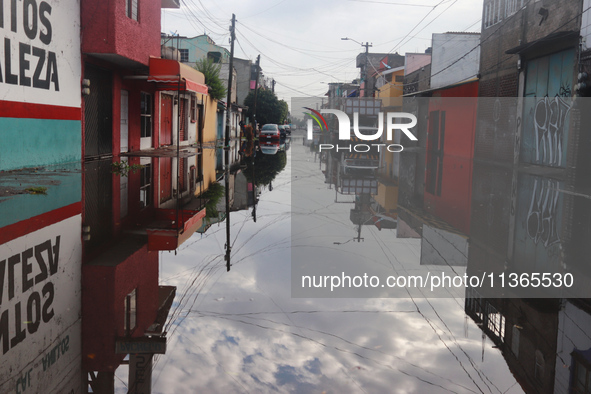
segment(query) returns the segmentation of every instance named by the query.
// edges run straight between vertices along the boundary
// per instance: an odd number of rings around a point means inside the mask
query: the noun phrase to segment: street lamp
[[[363,43],[353,39],[352,38],[344,37],[345,38],[341,38],[341,40],[349,40],[357,43],[365,47],[365,59],[364,74],[362,77],[365,83],[364,92],[364,96],[368,98],[368,84],[367,77],[368,55],[368,48],[372,46],[373,45],[368,43],[370,42]]]

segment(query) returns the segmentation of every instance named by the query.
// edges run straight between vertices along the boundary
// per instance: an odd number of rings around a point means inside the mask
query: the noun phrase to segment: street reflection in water
[[[319,158],[300,143],[301,139],[296,139],[285,169],[273,180],[273,190],[261,193],[255,224],[249,211],[233,212],[232,270],[229,276],[224,273],[224,226],[213,226],[201,237],[194,236],[175,256],[166,252],[162,256],[161,283],[171,284],[180,289],[172,309],[167,354],[158,358],[153,375],[154,391],[164,392],[173,388],[176,393],[195,390],[211,392],[260,391],[264,392],[289,391],[390,392],[394,383],[407,392],[447,391],[460,392],[500,391],[515,392],[521,391],[496,346],[465,313],[463,299],[321,299],[291,298],[288,290],[290,285],[290,246],[306,238],[291,235],[291,204],[293,171],[304,172],[316,187],[323,190],[329,204],[335,196],[327,189],[319,165]],[[406,245],[417,257],[420,253],[420,240],[413,240]],[[390,232],[385,238],[396,236]]]

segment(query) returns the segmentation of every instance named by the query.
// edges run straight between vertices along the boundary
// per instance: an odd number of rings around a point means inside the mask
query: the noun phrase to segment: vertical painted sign
[[[37,393],[46,392],[75,393],[82,391],[81,359],[81,241],[80,237],[81,217],[77,214],[0,245],[0,354],[0,393]]]
[[[81,97],[80,12],[79,0],[71,0],[67,2],[55,0],[0,0],[0,99],[0,170],[5,170],[75,161],[79,160],[81,155],[81,131],[80,118]]]

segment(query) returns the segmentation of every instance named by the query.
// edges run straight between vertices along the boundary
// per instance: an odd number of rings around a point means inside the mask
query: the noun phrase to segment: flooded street
[[[327,248],[333,249],[332,239],[342,239],[355,235],[353,226],[347,225],[349,205],[332,203],[335,193],[327,188],[313,153],[294,136],[286,167],[273,182],[273,190],[262,192],[257,208],[257,222],[253,221],[251,211],[232,212],[232,269],[227,274],[223,258],[225,237],[223,224],[213,225],[204,235],[194,234],[175,254],[167,252],[160,253],[160,285],[176,285],[177,293],[165,329],[168,333],[167,354],[155,357],[153,379],[154,392],[410,392],[522,392],[495,345],[464,312],[464,299],[398,299],[394,298],[364,299],[326,299],[292,298],[290,293],[291,271],[291,250],[309,241],[307,233],[292,234],[293,217],[321,216],[320,222],[338,223],[340,234],[325,234]],[[397,241],[394,231],[379,231],[364,229],[367,244],[380,234],[379,242],[388,242],[392,252],[411,259],[410,264],[418,264],[421,240]],[[293,194],[303,181],[308,188],[318,189],[318,206],[325,209],[315,212],[292,212]],[[118,370],[118,392],[125,392],[126,367]],[[367,246],[350,243],[347,253],[363,253]]]
[[[39,372],[52,372],[79,388],[77,376],[89,370],[94,392],[125,392],[135,390],[129,365],[146,356],[152,392],[400,392],[509,393],[528,392],[528,384],[539,384],[548,392],[566,392],[573,349],[591,344],[588,328],[591,318],[584,300],[560,298],[553,299],[485,298],[476,289],[453,285],[433,289],[433,279],[423,287],[407,283],[390,286],[356,283],[340,286],[344,276],[376,278],[422,276],[460,276],[479,272],[484,257],[491,273],[496,252],[478,239],[478,226],[491,226],[498,221],[489,215],[477,216],[482,207],[473,204],[472,241],[443,221],[415,209],[406,217],[403,199],[399,199],[398,221],[389,221],[375,204],[383,189],[365,201],[365,186],[355,195],[343,188],[343,180],[330,178],[333,154],[319,154],[314,143],[297,133],[283,142],[277,156],[259,155],[234,162],[231,185],[233,193],[230,234],[230,272],[224,258],[227,251],[223,199],[218,200],[219,217],[198,219],[190,236],[169,237],[167,231],[175,231],[173,208],[167,219],[155,212],[152,220],[143,210],[156,190],[146,191],[144,179],[154,179],[146,172],[171,158],[141,159],[142,167],[123,174],[108,161],[87,163],[83,170],[69,167],[3,174],[4,208],[23,199],[50,213],[41,214],[40,229],[3,244],[2,276],[7,283],[2,294],[12,308],[2,314],[2,342],[7,353],[30,360],[30,372],[19,377],[19,385]],[[57,328],[60,334],[40,355],[28,355],[19,342]],[[85,197],[90,238],[82,224],[85,253],[73,229],[81,225],[79,215],[81,189]],[[187,223],[205,202],[189,199],[178,216]],[[524,174],[524,193],[537,195],[544,178]],[[588,200],[582,191],[570,193],[575,206],[587,213]],[[223,163],[221,149],[204,149],[202,154],[212,162]],[[26,193],[24,179],[48,188],[40,195]],[[584,245],[578,243],[562,245],[563,256],[576,256]],[[127,230],[117,232],[118,216],[128,221]],[[5,228],[25,234],[29,229],[8,224]],[[509,200],[492,198],[500,212]],[[476,171],[494,171],[494,167],[473,164]],[[493,176],[496,181],[511,174],[505,169]],[[283,156],[287,161],[275,169],[269,167]],[[404,223],[411,218],[422,221],[422,227]],[[265,180],[254,188],[248,179]],[[411,160],[413,153],[401,155],[400,161]],[[574,227],[585,223],[575,214]],[[132,195],[134,204],[121,204]],[[329,276],[335,268],[342,277]],[[315,277],[307,283],[301,276]],[[358,220],[359,209],[366,218]]]

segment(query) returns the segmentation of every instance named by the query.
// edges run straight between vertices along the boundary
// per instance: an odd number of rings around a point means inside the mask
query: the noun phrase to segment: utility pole
[[[365,46],[365,54],[364,81],[365,82],[364,89],[365,90],[364,95],[366,97],[368,97],[368,48],[372,46],[369,42],[364,43],[366,44],[362,44],[360,45]]]
[[[254,133],[255,137],[257,135],[258,127],[256,115],[257,103],[258,88],[258,84],[260,69],[260,55],[257,56],[256,69],[255,89],[254,98],[253,119],[255,127]]]
[[[358,227],[357,231],[358,229],[358,235],[356,239],[358,243],[362,241],[363,240],[365,239],[361,237],[360,238],[361,233],[361,229],[362,223],[359,223]]]
[[[364,95],[366,98],[368,95],[368,83],[367,85],[368,80],[367,75],[368,77],[368,48],[373,46],[367,42],[364,44],[353,39],[352,38],[344,37],[345,38],[341,38],[341,40],[349,40],[357,43],[365,47],[365,63],[363,75],[361,76],[365,82]],[[373,97],[373,93],[372,91],[372,95]]]
[[[275,90],[275,86],[276,82],[273,78],[272,83],[272,91],[274,94]]]
[[[230,186],[229,182],[230,172],[230,165],[229,161],[230,157],[229,150],[230,152],[230,116],[233,76],[233,62],[235,33],[235,23],[236,21],[235,14],[232,14],[232,24],[230,28],[231,38],[231,46],[229,66],[229,71],[227,95],[226,110],[226,117],[225,140],[224,147],[225,177],[225,195],[226,217],[226,253],[225,258],[227,271],[230,271],[231,264],[230,259],[231,252],[230,231],[230,198],[229,194]]]

